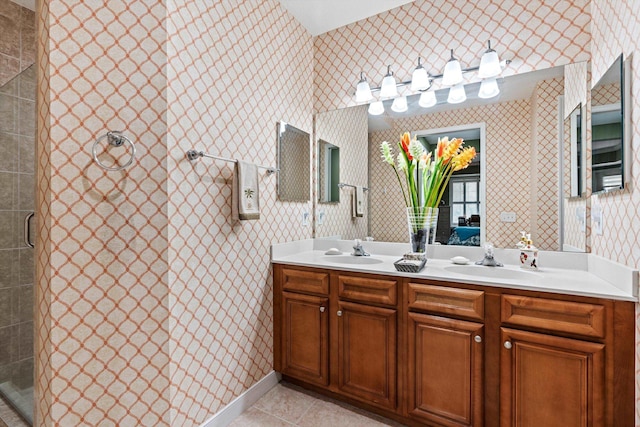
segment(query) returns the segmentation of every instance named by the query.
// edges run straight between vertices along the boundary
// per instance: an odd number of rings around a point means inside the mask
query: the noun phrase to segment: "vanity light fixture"
[[[380,115],[384,113],[384,109],[383,102],[381,101],[375,101],[370,104],[368,109],[368,113],[375,116]]]
[[[478,98],[487,99],[497,96],[500,92],[497,81],[495,77],[491,78],[482,80],[478,94]]]
[[[451,104],[456,104],[464,102],[467,98],[465,89],[463,83],[459,83],[454,86],[450,88],[448,97],[447,102]]]
[[[451,50],[451,57],[445,66],[442,78],[442,85],[447,86],[454,86],[460,83],[462,83],[463,79],[462,71],[460,63],[454,56],[452,48]]]
[[[402,96],[394,99],[393,104],[392,102],[391,110],[398,113],[406,112],[408,109],[407,100],[406,96]]]
[[[369,84],[364,76],[364,72],[361,72],[360,79],[356,89],[356,102],[360,103],[370,101],[373,97]]]
[[[443,73],[438,75],[431,74],[424,68],[421,57],[418,57],[418,63],[412,74],[412,80],[398,82],[391,69],[391,65],[387,65],[387,72],[383,79],[380,87],[371,88],[362,71],[360,75],[360,79],[356,88],[356,103],[362,103],[369,102],[374,99],[372,93],[377,92],[378,101],[373,102],[369,107],[369,114],[376,115],[384,113],[384,107],[381,101],[399,96],[398,87],[408,88],[412,92],[422,92],[418,103],[421,108],[428,108],[437,104],[435,93],[431,89],[434,79],[441,79],[441,87],[449,87],[447,102],[454,104],[465,102],[467,98],[464,83],[463,73],[467,73],[477,71],[477,75],[469,80],[469,82],[482,81],[477,97],[485,99],[497,96],[500,92],[496,78],[502,73],[503,68],[511,62],[510,60],[500,62],[497,52],[490,46],[492,42],[488,41],[488,48],[482,55],[479,66],[462,69],[460,61],[454,56],[454,50],[450,48],[450,59],[446,64]],[[392,110],[396,112],[404,112],[407,104],[406,94],[402,94],[404,98],[393,102]]]
[[[488,48],[485,52],[481,58],[480,65],[478,71],[478,77],[482,79],[488,78],[495,77],[501,74],[502,70],[497,52],[491,48],[491,43],[492,42],[488,41]]]
[[[394,97],[398,95],[397,86],[396,80],[391,70],[391,66],[388,64],[387,75],[383,78],[380,90],[380,97],[387,98]]]
[[[413,72],[412,77],[411,83],[410,90],[415,92],[420,91],[427,90],[431,85],[431,80],[427,72],[424,68],[421,63],[421,59],[419,56],[418,61],[418,65]]]
[[[423,108],[429,108],[435,105],[436,105],[437,101],[434,91],[430,90],[431,91],[425,91],[420,95],[419,102],[419,106]]]

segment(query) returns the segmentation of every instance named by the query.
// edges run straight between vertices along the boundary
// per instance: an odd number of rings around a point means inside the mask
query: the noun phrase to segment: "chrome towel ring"
[[[129,138],[125,136],[119,131],[108,131],[107,133],[97,138],[93,145],[92,150],[93,160],[103,169],[109,171],[119,171],[124,169],[131,165],[135,159],[136,151],[135,145],[133,143]],[[106,138],[109,144],[114,147],[118,147],[123,146],[126,142],[131,148],[131,157],[125,164],[118,167],[110,167],[106,166],[99,161],[97,153],[97,146]]]

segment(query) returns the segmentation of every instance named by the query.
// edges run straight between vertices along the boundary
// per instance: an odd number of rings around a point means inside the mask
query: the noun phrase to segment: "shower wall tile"
[[[18,275],[17,279],[17,283],[23,285],[32,285],[34,282],[34,268],[33,270],[34,262],[34,250],[31,248],[24,248],[19,250],[19,262],[17,271]]]
[[[16,97],[5,94],[0,94],[0,131],[12,133],[16,133],[18,131],[17,124],[17,120],[18,101]]]
[[[0,210],[12,210],[16,208],[15,197],[15,188],[16,190],[15,182],[18,178],[18,175],[14,173],[4,172],[0,172]],[[3,152],[0,156],[1,158],[4,154]]]
[[[34,337],[34,324],[32,320],[19,323],[19,331],[18,335],[19,345],[19,360],[29,359],[33,359],[34,351],[33,341]],[[33,313],[31,313],[30,318],[33,319]],[[29,307],[33,310],[33,304]],[[32,381],[29,385],[33,385]]]
[[[17,285],[16,267],[18,263],[18,249],[10,249],[8,250],[0,250],[0,288],[11,287]]]
[[[35,139],[32,137],[24,136],[19,137],[18,149],[19,164],[18,169],[21,173],[34,174],[35,170]]]
[[[35,13],[30,10],[8,0],[2,0],[0,3],[0,87],[12,79],[22,71],[34,63],[35,59]]]
[[[19,183],[18,188],[19,188],[18,197],[18,209],[21,211],[34,211],[34,191],[35,187],[34,176],[33,174],[23,173],[18,174]]]
[[[16,171],[17,167],[18,151],[18,143],[20,139],[19,136],[5,132],[0,132],[0,151],[3,155],[0,155],[0,171]]]
[[[35,102],[30,100],[22,99],[18,99],[18,126],[17,130],[20,135],[35,136],[36,121],[35,114]]]
[[[0,328],[3,327],[10,326],[12,323],[12,304],[13,298],[12,288],[8,287],[0,287]],[[2,345],[6,345],[3,342]]]

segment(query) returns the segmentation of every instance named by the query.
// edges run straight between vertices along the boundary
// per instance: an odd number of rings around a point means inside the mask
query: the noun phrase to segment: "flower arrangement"
[[[384,141],[381,145],[382,159],[392,167],[400,185],[407,209],[411,213],[419,220],[412,225],[414,234],[424,227],[427,217],[424,213],[427,208],[438,208],[449,180],[454,172],[467,168],[477,153],[474,147],[463,148],[464,142],[462,138],[454,138],[450,140],[446,137],[438,140],[436,149],[432,152],[427,152],[422,144],[415,137],[411,140],[409,132],[403,134],[398,144],[399,152],[396,158],[388,141]],[[403,184],[399,171],[403,173],[405,179]]]

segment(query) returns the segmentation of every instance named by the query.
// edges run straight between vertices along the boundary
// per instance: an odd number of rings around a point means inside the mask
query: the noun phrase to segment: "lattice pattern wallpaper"
[[[313,50],[311,36],[274,0],[255,2],[240,1],[204,2],[192,0],[175,5],[170,2],[168,34],[168,117],[169,266],[171,330],[171,423],[176,426],[199,425],[272,370],[272,282],[270,272],[270,244],[311,237],[311,226],[301,226],[302,213],[311,211],[311,202],[279,202],[276,197],[276,178],[260,172],[261,217],[259,221],[233,221],[231,217],[231,164],[204,158],[192,164],[185,160],[184,152],[192,147],[229,158],[240,158],[264,165],[276,165],[276,122],[283,121],[312,134],[312,72]]]
[[[440,75],[449,57],[449,49],[454,48],[456,57],[466,66],[476,66],[489,38],[503,59],[514,60],[503,74],[508,75],[556,66],[590,59],[590,13],[588,0],[558,0],[553,2],[522,0],[471,2],[464,0],[436,1],[418,0],[408,4],[323,34],[314,38],[315,56],[315,75],[314,108],[320,112],[355,105],[353,92],[361,70],[377,86],[386,72],[386,65],[391,64],[399,80],[408,80],[417,63],[417,57],[429,58],[428,71]]]
[[[39,366],[36,387],[38,417],[36,425],[169,425],[169,378],[166,183],[166,145],[165,6],[141,1],[84,2],[52,0],[40,2],[39,28],[41,32],[38,63],[40,71],[38,157],[38,262],[37,316],[40,327],[36,337]],[[122,130],[135,142],[139,156],[134,165],[122,173],[105,172],[91,158],[92,142],[109,129]],[[107,150],[104,145],[100,147],[100,159],[107,164],[126,154],[124,146]]]
[[[331,111],[316,115],[316,142],[319,138],[340,148],[340,182],[353,185],[360,185],[366,187],[368,183],[368,175],[367,154],[368,140],[367,105],[358,107]],[[317,209],[325,212],[323,224],[316,224],[316,237],[323,237],[339,235],[344,239],[363,238],[367,236],[369,211],[368,202],[371,192],[364,192],[365,204],[364,216],[355,218],[352,215],[352,198],[356,189],[345,187],[340,190],[340,204],[319,204]]]
[[[640,1],[604,1],[600,0],[592,2],[593,53],[592,58],[592,86],[605,73],[611,63],[623,52],[626,58],[633,53],[631,68],[632,73],[631,138],[631,151],[630,155],[631,169],[630,185],[624,191],[598,196],[598,201],[603,207],[603,236],[591,235],[593,253],[636,268],[640,265],[640,224],[637,220],[637,213],[640,206],[640,137],[640,99],[637,88],[640,83],[640,58],[637,48],[640,37]],[[636,339],[636,426],[640,426],[640,306],[637,306]]]

